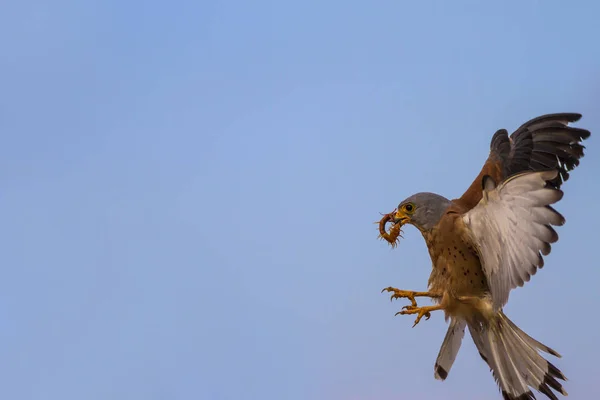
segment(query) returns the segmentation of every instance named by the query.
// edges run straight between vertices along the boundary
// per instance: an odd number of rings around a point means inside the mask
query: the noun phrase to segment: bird
[[[553,400],[558,400],[557,394],[568,395],[561,382],[566,380],[566,376],[540,353],[544,353],[560,358],[560,354],[525,333],[502,312],[512,290],[525,284],[544,264],[544,257],[550,254],[552,244],[559,240],[555,227],[563,225],[566,219],[552,206],[563,198],[562,186],[584,155],[583,141],[590,137],[590,131],[569,125],[581,119],[580,113],[556,113],[543,115],[525,122],[509,136],[507,129],[500,129],[492,136],[489,155],[478,176],[460,198],[450,200],[438,194],[427,192],[416,193],[406,198],[390,213],[384,214],[379,223],[379,235],[393,247],[397,247],[404,225],[412,225],[420,231],[427,245],[432,264],[427,291],[411,291],[388,287],[381,291],[391,293],[391,299],[407,299],[411,302],[395,315],[416,315],[413,327],[424,318],[429,319],[432,312],[442,310],[449,325],[434,366],[434,377],[442,381],[446,379],[459,350],[467,327],[480,356],[490,369],[504,400],[522,400],[535,399],[534,390]],[[416,298],[430,298],[435,305],[419,307]]]

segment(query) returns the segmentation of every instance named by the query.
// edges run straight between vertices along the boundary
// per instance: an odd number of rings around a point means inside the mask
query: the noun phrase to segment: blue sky
[[[585,114],[579,125],[593,131],[585,159],[564,188],[567,194],[557,208],[568,218],[545,268],[524,288],[514,292],[505,312],[525,331],[564,354],[557,363],[570,379],[566,387],[573,399],[597,397],[599,272],[596,253],[600,218],[594,198],[600,195],[599,172],[600,98],[599,3],[594,1],[418,2],[397,1],[182,1],[176,2],[4,1],[0,15],[0,133],[1,223],[0,336],[0,397],[8,399],[145,399],[364,400],[386,398],[472,400],[499,398],[493,379],[468,337],[446,383],[433,380],[433,364],[447,327],[439,313],[411,330],[413,318],[392,316],[404,303],[392,303],[379,291],[386,286],[425,289],[431,262],[418,231],[406,228],[405,240],[393,251],[378,239],[374,221],[411,193],[427,190],[456,198],[470,185],[488,154],[490,138],[497,128],[515,129],[521,123],[542,113],[572,111]]]

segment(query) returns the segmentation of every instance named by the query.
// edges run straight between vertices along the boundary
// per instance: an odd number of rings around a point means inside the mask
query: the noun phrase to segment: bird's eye
[[[412,213],[414,210],[414,205],[409,203],[409,204],[404,205],[403,208],[406,213]]]

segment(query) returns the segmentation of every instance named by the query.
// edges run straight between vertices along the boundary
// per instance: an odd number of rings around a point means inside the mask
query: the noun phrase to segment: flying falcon
[[[511,290],[526,283],[544,264],[543,256],[547,256],[558,236],[553,227],[563,225],[566,219],[551,206],[562,198],[561,186],[584,154],[581,142],[591,136],[589,131],[568,126],[582,117],[578,113],[561,113],[540,116],[525,123],[511,135],[504,129],[498,130],[492,137],[489,156],[479,175],[464,194],[459,199],[449,200],[435,193],[417,193],[402,201],[394,211],[384,215],[379,224],[380,235],[395,248],[403,225],[410,224],[419,229],[425,239],[432,262],[432,270],[426,292],[409,291],[388,287],[392,299],[405,298],[412,303],[397,314],[416,314],[415,326],[424,317],[428,320],[432,311],[442,310],[450,323],[434,367],[435,379],[446,379],[461,345],[466,326],[482,358],[489,366],[505,400],[520,400],[535,399],[532,388],[554,400],[558,400],[556,393],[567,394],[559,380],[566,380],[562,372],[540,355],[540,351],[559,357],[558,353],[529,336],[515,325],[502,311]],[[415,297],[430,297],[436,305],[418,306]]]

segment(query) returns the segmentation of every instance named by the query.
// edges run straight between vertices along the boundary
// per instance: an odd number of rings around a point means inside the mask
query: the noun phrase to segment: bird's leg
[[[396,313],[395,315],[404,315],[417,314],[417,317],[414,323],[413,328],[418,324],[423,316],[425,316],[427,321],[431,317],[430,311],[442,310],[443,306],[440,305],[419,307],[411,305],[412,306],[404,306],[402,310]]]
[[[414,307],[417,307],[417,303],[414,297],[428,297],[433,298],[440,297],[439,295],[429,292],[421,292],[401,290],[391,287],[387,287],[382,290],[382,294],[385,291],[392,293],[390,300],[402,298],[406,298],[411,301],[411,305]]]

